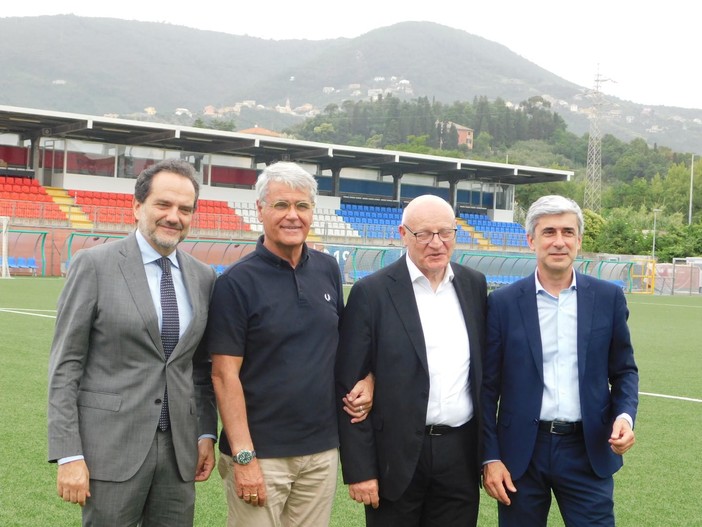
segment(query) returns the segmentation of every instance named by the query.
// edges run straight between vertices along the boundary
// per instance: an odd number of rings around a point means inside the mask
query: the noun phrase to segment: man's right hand
[[[489,495],[505,505],[510,505],[511,501],[508,495],[507,491],[515,493],[517,490],[512,481],[511,476],[505,465],[500,461],[488,463],[483,466],[483,485],[486,491]]]
[[[349,496],[354,500],[365,505],[369,505],[376,509],[379,507],[379,488],[377,479],[373,479],[371,480],[349,484]]]
[[[90,496],[89,485],[89,472],[86,464],[84,460],[77,460],[59,465],[57,476],[57,493],[65,502],[77,503],[81,506],[84,506],[86,501]]]

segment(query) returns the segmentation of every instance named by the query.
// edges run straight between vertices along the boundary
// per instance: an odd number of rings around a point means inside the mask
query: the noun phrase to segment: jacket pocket
[[[78,406],[86,407],[116,412],[120,410],[122,401],[121,396],[114,394],[95,392],[80,390],[79,389],[77,402]]]

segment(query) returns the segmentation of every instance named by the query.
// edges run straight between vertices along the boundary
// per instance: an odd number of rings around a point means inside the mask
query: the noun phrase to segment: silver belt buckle
[[[436,425],[430,425],[428,435],[431,436],[442,436],[442,434],[440,433],[434,433],[434,426]]]
[[[563,425],[568,425],[569,423],[565,421],[559,420],[552,420],[549,432],[552,434],[559,435],[565,435],[565,433],[561,431],[556,431],[556,427]]]

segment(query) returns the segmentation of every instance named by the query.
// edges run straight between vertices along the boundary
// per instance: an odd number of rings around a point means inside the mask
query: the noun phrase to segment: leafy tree
[[[491,144],[492,142],[492,136],[487,132],[480,132],[474,139],[474,144],[473,153],[477,156],[482,155],[489,158],[492,152]]]
[[[689,206],[690,167],[680,163],[672,166],[668,172],[665,181],[664,196],[659,196],[665,200],[666,208],[669,212],[678,212],[682,213],[687,217]],[[694,198],[697,197],[697,203],[702,206],[702,196],[695,195],[695,190],[702,189],[702,184],[698,183],[693,191],[693,206],[695,202]]]
[[[629,208],[621,208],[611,211],[608,215],[607,220],[602,226],[600,233],[594,243],[593,251],[615,254],[645,254],[645,250],[650,247],[645,238],[642,231],[639,227],[639,222],[634,211]]]
[[[584,189],[583,185],[574,181],[569,182],[552,182],[518,186],[516,190],[516,201],[526,209],[535,201],[541,197],[547,195],[561,195],[572,199],[581,204],[584,193]]]
[[[442,149],[450,150],[454,150],[458,149],[458,132],[455,125],[453,123],[449,124],[449,125],[445,135],[445,139],[442,145]]]
[[[636,177],[630,184],[619,182],[615,183],[604,190],[602,198],[603,205],[607,208],[625,207],[629,207],[637,209],[643,205],[651,206],[651,186],[647,180],[641,177]]]
[[[422,136],[409,136],[407,143],[391,145],[387,145],[388,149],[415,153],[428,154],[432,154],[436,150],[427,145],[428,135],[424,135]]]
[[[370,137],[369,137],[367,141],[365,146],[371,148],[380,148],[380,146],[383,142],[383,138],[382,134],[377,134]]]
[[[317,137],[319,141],[329,141],[329,138],[334,136],[335,132],[334,125],[330,123],[323,123],[315,127],[314,132]]]
[[[697,254],[700,248],[696,240],[692,235],[693,229],[686,226],[677,225],[657,232],[656,243],[656,259],[661,262],[672,262],[672,258],[682,258]]]
[[[603,230],[606,220],[599,214],[589,209],[584,209],[583,212],[585,226],[584,227],[582,246],[582,250],[586,252],[594,252],[597,245],[597,241]]]
[[[569,161],[568,166],[586,165],[587,161],[588,142],[585,137],[579,138],[572,133],[565,130],[558,129],[554,133],[551,139],[553,153],[560,155]]]
[[[206,120],[199,116],[193,123],[194,127],[218,130],[227,131],[236,131],[236,125],[234,119],[221,119],[215,118]]]

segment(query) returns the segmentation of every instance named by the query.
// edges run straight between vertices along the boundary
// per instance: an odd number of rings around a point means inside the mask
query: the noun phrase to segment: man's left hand
[[[349,484],[349,496],[353,500],[368,506],[372,506],[376,510],[379,506],[379,486],[377,478],[370,480]]]
[[[610,445],[613,452],[619,455],[622,455],[628,451],[635,443],[635,435],[628,421],[623,418],[617,418],[614,423],[611,436],[609,440]]]

